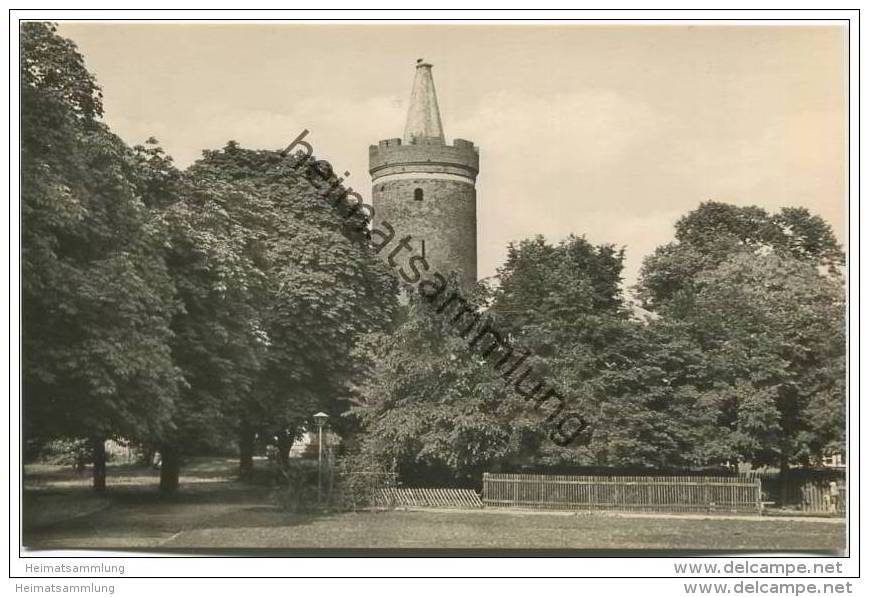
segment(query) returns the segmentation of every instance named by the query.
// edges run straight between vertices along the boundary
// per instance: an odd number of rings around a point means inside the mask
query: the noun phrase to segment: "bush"
[[[93,450],[89,441],[85,439],[78,439],[70,440],[64,439],[46,442],[37,448],[33,448],[32,456],[41,462],[46,464],[67,465],[72,466],[79,472],[83,471],[86,465],[93,462]]]
[[[275,499],[280,507],[290,512],[306,512],[318,510],[322,506],[318,502],[318,473],[316,464],[305,461],[293,460],[282,466],[279,462],[273,462],[276,472],[275,476],[278,486],[275,495]]]
[[[380,460],[369,453],[363,451],[348,454],[339,460],[336,467],[335,484],[330,496],[330,505],[336,509],[357,511],[363,509],[387,507],[380,495],[380,490],[397,485],[397,476],[394,471]]]

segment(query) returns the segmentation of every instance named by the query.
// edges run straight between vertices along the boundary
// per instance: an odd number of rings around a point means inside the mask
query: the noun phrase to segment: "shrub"
[[[275,499],[280,507],[290,512],[305,512],[319,510],[321,505],[318,501],[318,484],[316,463],[298,460],[293,460],[283,465],[278,462],[273,463],[276,472],[275,476],[278,486],[275,495]]]
[[[93,450],[89,441],[85,439],[64,439],[48,441],[34,450],[35,457],[40,461],[47,464],[66,465],[72,466],[79,472],[83,471],[86,465],[93,462]]]
[[[339,460],[336,467],[335,484],[330,495],[330,504],[334,509],[351,510],[355,511],[369,508],[388,507],[379,492],[384,488],[397,485],[397,477],[393,469],[371,454],[365,451],[361,451],[348,454]]]

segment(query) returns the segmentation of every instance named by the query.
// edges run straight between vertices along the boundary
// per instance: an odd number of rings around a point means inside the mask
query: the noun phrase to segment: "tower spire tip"
[[[445,144],[444,136],[431,69],[432,65],[426,62],[424,58],[417,58],[416,63],[416,71],[407,118],[403,142],[411,144],[420,142]]]

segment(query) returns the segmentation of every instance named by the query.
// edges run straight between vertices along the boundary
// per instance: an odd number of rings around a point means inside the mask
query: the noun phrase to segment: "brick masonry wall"
[[[470,288],[477,280],[477,252],[476,191],[472,184],[459,181],[426,179],[423,173],[420,178],[388,181],[379,183],[375,180],[372,191],[372,201],[375,212],[374,227],[382,229],[381,223],[386,220],[395,228],[395,239],[382,251],[381,256],[385,258],[403,236],[412,235],[413,254],[421,254],[422,244],[424,240],[426,259],[430,265],[429,276],[436,271],[444,275],[452,271],[460,271],[464,288]],[[407,261],[412,253],[403,250],[394,260],[408,272]],[[423,189],[423,201],[414,200],[415,189]]]

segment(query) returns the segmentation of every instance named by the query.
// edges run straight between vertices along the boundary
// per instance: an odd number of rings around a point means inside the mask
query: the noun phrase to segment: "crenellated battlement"
[[[453,145],[430,143],[422,143],[404,144],[401,139],[395,138],[379,141],[378,145],[371,145],[369,149],[369,171],[373,180],[386,175],[409,172],[454,174],[468,178],[471,182],[475,181],[479,168],[479,149],[470,141],[455,138]]]

